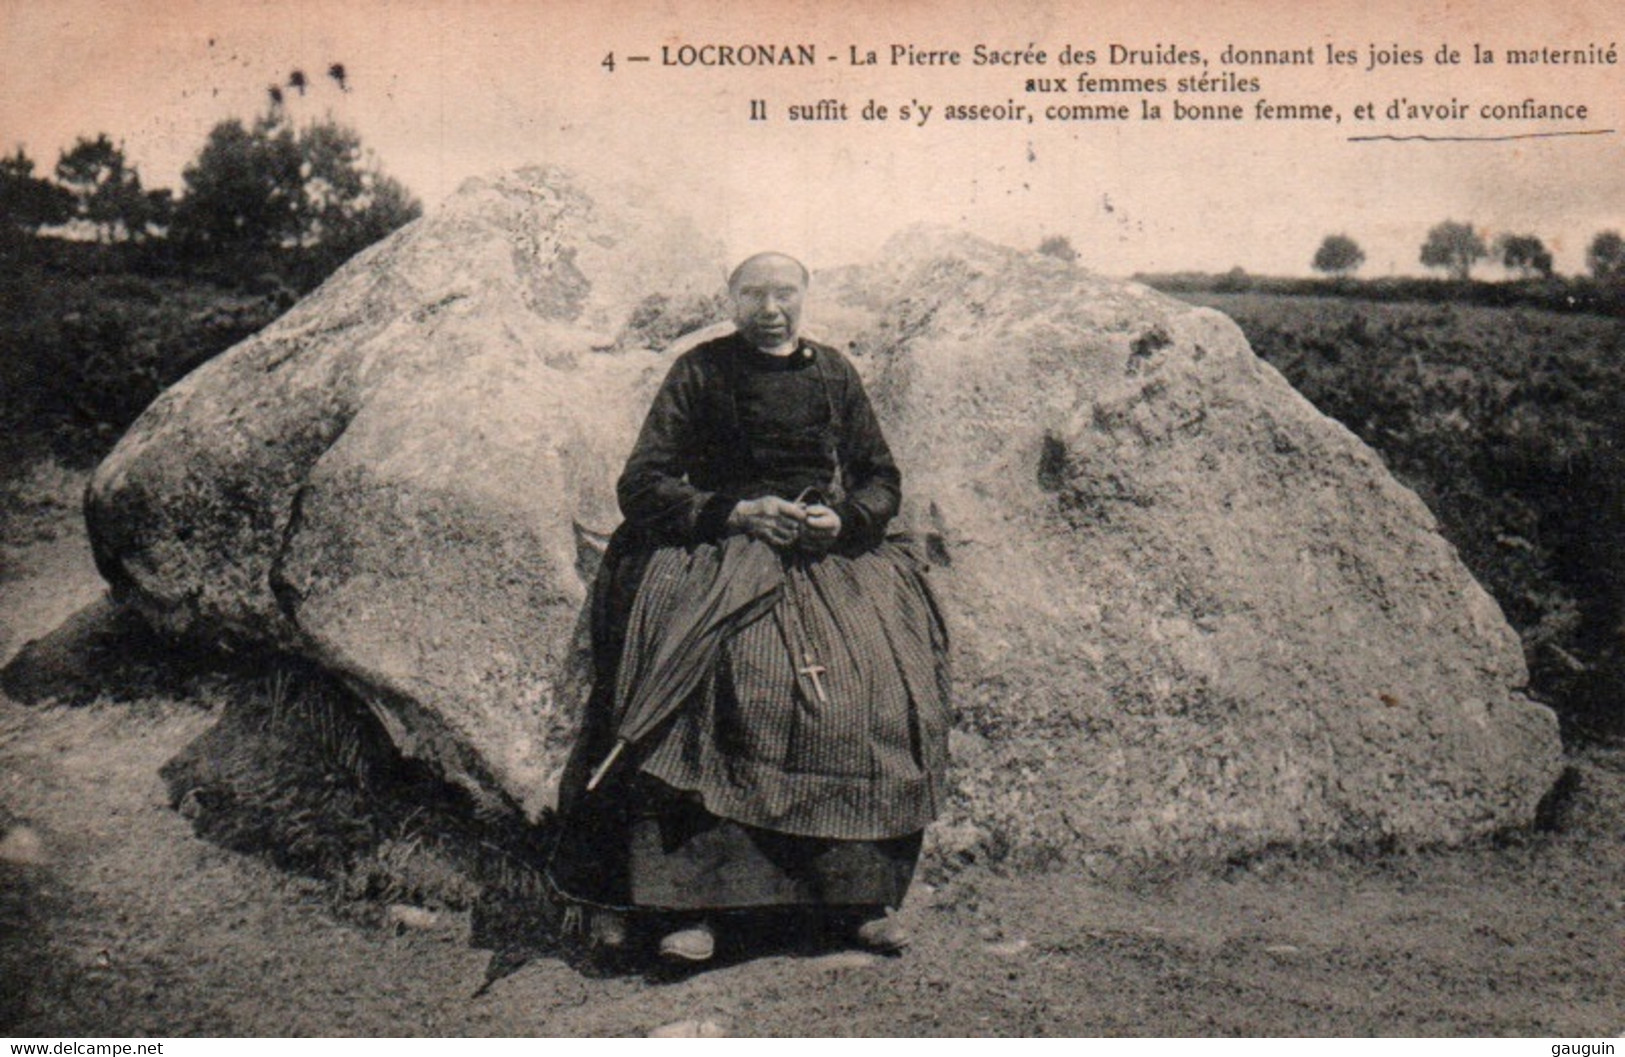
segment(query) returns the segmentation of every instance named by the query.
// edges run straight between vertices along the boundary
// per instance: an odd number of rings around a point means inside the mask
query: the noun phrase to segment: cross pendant
[[[820,703],[827,703],[828,699],[819,677],[828,670],[825,667],[816,663],[810,653],[804,653],[804,661],[806,666],[797,670],[799,674],[807,676],[811,679],[818,699]]]

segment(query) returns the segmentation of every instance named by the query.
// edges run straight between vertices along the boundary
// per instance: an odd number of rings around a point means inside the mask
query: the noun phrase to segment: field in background
[[[1281,277],[1254,275],[1237,268],[1223,274],[1189,272],[1137,274],[1131,278],[1164,292],[1187,299],[1213,294],[1251,294],[1298,298],[1335,298],[1377,303],[1417,303],[1534,308],[1565,313],[1625,316],[1625,280],[1600,281],[1588,276],[1553,276],[1491,281],[1420,276],[1393,276],[1363,279],[1348,277]]]
[[[0,488],[45,456],[79,467],[94,465],[158,393],[203,362],[267,325],[294,301],[291,291],[271,274],[239,284],[184,277],[134,255],[139,248],[0,237]]]

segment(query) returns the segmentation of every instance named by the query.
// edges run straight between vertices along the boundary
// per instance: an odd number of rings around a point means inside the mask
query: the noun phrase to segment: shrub
[[[132,274],[61,276],[35,265],[13,286],[1,287],[0,330],[11,348],[0,360],[0,422],[4,425],[10,465],[20,465],[47,448],[78,465],[98,459],[163,389],[209,358],[262,328],[283,311],[291,300],[284,289],[256,297],[174,279],[154,279]]]

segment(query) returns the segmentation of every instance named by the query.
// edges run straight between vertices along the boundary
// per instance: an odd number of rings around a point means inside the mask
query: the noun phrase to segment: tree
[[[1592,275],[1599,281],[1625,281],[1625,240],[1618,231],[1608,230],[1597,234],[1588,248],[1587,263]]]
[[[1535,276],[1550,277],[1553,272],[1553,257],[1537,236],[1504,234],[1496,240],[1495,251],[1503,266],[1510,272],[1517,272],[1522,278],[1529,279]]]
[[[73,197],[67,190],[47,180],[33,176],[35,162],[19,147],[13,156],[0,158],[0,223],[32,234],[42,226],[65,223],[72,217]]]
[[[1312,263],[1313,269],[1332,276],[1345,276],[1358,270],[1365,260],[1365,253],[1354,240],[1345,234],[1327,235],[1314,255]]]
[[[1444,221],[1430,229],[1420,252],[1420,263],[1427,267],[1447,270],[1451,277],[1458,280],[1468,280],[1473,265],[1488,255],[1488,250],[1483,240],[1470,224]]]
[[[1053,235],[1044,238],[1037,247],[1037,253],[1058,259],[1066,263],[1072,263],[1076,261],[1079,255],[1066,236]]]
[[[321,246],[346,258],[419,215],[422,209],[400,183],[367,164],[356,132],[328,121],[307,127],[298,138],[304,179],[301,242],[308,246]]]
[[[197,159],[183,170],[185,189],[176,209],[174,236],[193,248],[221,255],[280,246],[298,238],[297,198],[301,183],[299,153],[291,130],[266,116],[249,128],[236,119],[220,122],[212,129]]]
[[[364,155],[358,135],[330,119],[296,130],[278,107],[247,126],[235,119],[216,124],[196,160],[182,171],[186,189],[176,209],[175,234],[194,249],[210,255],[299,249],[312,250],[336,263],[420,214],[422,208],[398,182],[380,172]]]
[[[94,224],[100,241],[113,241],[120,237],[138,240],[147,237],[153,202],[143,190],[138,172],[127,164],[121,147],[115,146],[106,134],[99,134],[94,141],[81,136],[72,149],[60,155],[55,172],[58,181],[73,196],[73,217]]]
[[[145,191],[143,204],[144,220],[149,230],[155,228],[167,231],[173,221],[175,206],[173,192],[166,188]]]

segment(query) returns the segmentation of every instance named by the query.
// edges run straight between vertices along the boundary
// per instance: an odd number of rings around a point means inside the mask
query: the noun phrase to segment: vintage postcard
[[[1625,9],[1613,0],[1012,0],[600,0],[0,1],[0,1032],[33,1038],[632,1035],[1534,1036],[1553,1053],[1607,1054],[1625,1024],[1625,753]]]

